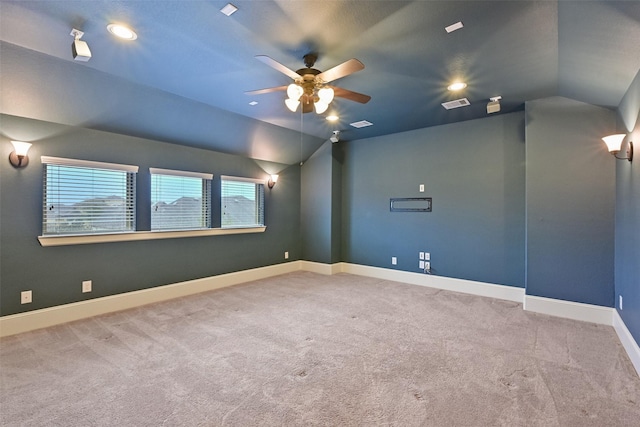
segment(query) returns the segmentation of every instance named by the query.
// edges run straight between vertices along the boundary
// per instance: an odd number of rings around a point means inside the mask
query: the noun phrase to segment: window
[[[135,202],[136,175],[138,167],[134,166],[42,156],[43,170],[43,235],[96,234],[134,231],[136,217]]]
[[[150,168],[151,178],[151,230],[182,230],[211,228],[211,208],[210,204],[211,182],[213,175],[194,172],[178,171],[154,168]]]
[[[221,227],[223,228],[264,226],[264,180],[225,176],[221,176]]]

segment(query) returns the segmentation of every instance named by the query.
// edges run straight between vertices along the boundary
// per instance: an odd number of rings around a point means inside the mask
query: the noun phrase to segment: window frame
[[[43,182],[42,207],[42,233],[43,237],[77,236],[93,236],[107,234],[131,233],[136,231],[137,221],[137,214],[136,205],[137,201],[136,186],[138,166],[103,162],[45,156],[41,156],[42,169],[43,173],[42,182]],[[54,167],[84,169],[98,171],[121,172],[125,174],[125,183],[122,189],[125,193],[124,208],[125,212],[122,218],[127,227],[121,229],[77,232],[50,232],[47,224],[49,207],[51,199],[48,198],[48,178],[53,171],[49,170],[49,166]],[[82,190],[82,186],[78,186],[78,191]]]
[[[265,187],[267,180],[261,179],[224,175],[220,175],[220,225],[221,229],[236,229],[262,227],[266,227],[265,212]],[[256,217],[263,221],[260,223],[249,224],[249,223],[234,225],[224,225],[225,207],[223,199],[224,195],[223,188],[223,183],[226,181],[231,181],[248,183],[252,183],[256,185],[256,200],[254,200],[256,211]],[[259,191],[257,186],[261,186]],[[259,199],[259,207],[257,204]]]
[[[150,179],[150,199],[153,200],[154,193],[153,180],[153,176],[172,176],[186,178],[195,178],[201,180],[201,192],[202,196],[201,203],[201,216],[200,221],[202,225],[198,227],[155,228],[153,226],[153,204],[149,204],[150,210],[150,231],[154,232],[171,231],[177,231],[204,230],[212,228],[212,198],[211,189],[214,175],[210,173],[206,173],[149,167]]]

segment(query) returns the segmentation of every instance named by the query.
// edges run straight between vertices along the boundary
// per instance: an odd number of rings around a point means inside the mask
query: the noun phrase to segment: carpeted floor
[[[549,317],[523,311],[520,304],[345,274],[326,276],[305,272],[298,272],[202,294],[0,339],[0,423],[4,426],[497,426],[640,426],[640,381],[611,327]]]

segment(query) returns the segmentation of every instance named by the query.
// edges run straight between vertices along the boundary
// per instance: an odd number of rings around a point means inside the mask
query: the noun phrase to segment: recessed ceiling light
[[[230,16],[238,10],[238,8],[230,3],[227,4],[227,5],[223,7],[220,11],[227,16]]]
[[[137,34],[131,29],[126,26],[119,24],[114,24],[112,23],[107,26],[108,31],[114,35],[120,38],[127,40],[137,40]]]
[[[451,84],[446,88],[450,91],[458,91],[463,89],[467,87],[467,84],[463,82],[455,82]]]
[[[361,128],[371,126],[374,124],[365,120],[362,120],[360,121],[349,124],[352,126],[356,128]]]
[[[445,27],[446,32],[449,33],[450,33],[459,29],[463,28],[463,23],[460,21]]]
[[[330,115],[326,117],[326,120],[331,121],[335,121],[339,120],[339,117],[336,115]]]
[[[254,106],[258,104],[258,102],[256,101],[252,101],[248,103],[250,104],[248,105]]]

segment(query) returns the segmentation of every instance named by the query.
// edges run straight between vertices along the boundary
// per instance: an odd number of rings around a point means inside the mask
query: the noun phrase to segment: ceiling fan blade
[[[268,56],[264,55],[256,55],[255,58],[259,60],[265,64],[286,75],[295,80],[300,78],[300,75],[278,62]]]
[[[343,98],[347,99],[364,104],[366,104],[371,98],[370,96],[352,91],[343,88],[337,87],[331,87],[334,91],[334,96]]]
[[[286,85],[284,86],[274,87],[257,90],[247,91],[246,90],[245,94],[250,95],[257,95],[274,92],[279,91],[284,91],[288,90]]]
[[[316,77],[327,83],[332,81],[346,76],[356,72],[364,69],[365,67],[363,63],[356,59],[351,59],[330,69],[319,74]]]

